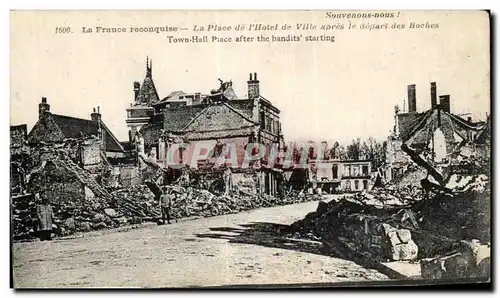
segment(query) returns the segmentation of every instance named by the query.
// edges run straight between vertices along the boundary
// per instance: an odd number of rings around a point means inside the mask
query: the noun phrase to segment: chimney
[[[140,83],[136,81],[136,82],[133,83],[134,89],[133,88],[134,92],[134,100],[136,100],[138,96],[140,89]]]
[[[430,89],[431,95],[431,109],[435,109],[437,105],[437,98],[436,83],[434,82],[432,82],[430,83],[431,87],[431,91]]]
[[[47,102],[47,98],[42,96],[41,103],[39,103],[39,118],[43,118],[41,117],[46,113],[50,113],[50,106]]]
[[[409,109],[408,112],[413,113],[411,112],[416,112],[416,85],[414,84],[407,86],[408,96],[408,105]]]
[[[91,120],[94,121],[99,121],[99,122],[101,121],[101,117],[99,105],[97,108],[97,112],[95,108],[93,108],[93,113],[91,113]]]
[[[467,121],[468,123],[472,123],[472,117],[469,116],[467,119]]]
[[[254,99],[258,97],[259,95],[259,82],[257,78],[257,73],[254,73],[252,77],[252,73],[250,73],[250,76],[248,82],[247,80],[248,88],[248,98],[250,99]]]
[[[439,107],[445,112],[450,113],[450,95],[443,95],[439,96],[439,102],[440,100]]]

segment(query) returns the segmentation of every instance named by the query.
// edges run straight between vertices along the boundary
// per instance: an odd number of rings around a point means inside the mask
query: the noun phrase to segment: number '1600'
[[[56,27],[55,29],[55,33],[58,34],[65,33],[69,33],[71,32],[71,28],[69,27]]]

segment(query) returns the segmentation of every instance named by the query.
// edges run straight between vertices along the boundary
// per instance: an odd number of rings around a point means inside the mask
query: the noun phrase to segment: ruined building
[[[11,167],[12,193],[40,193],[52,200],[62,200],[70,198],[74,200],[85,200],[104,199],[109,197],[109,193],[104,186],[116,186],[118,182],[119,169],[117,165],[127,158],[126,153],[120,143],[102,120],[99,107],[92,112],[89,120],[51,113],[49,102],[43,97],[38,106],[39,118],[28,135],[26,125],[15,126],[11,127]]]
[[[408,111],[402,113],[396,105],[395,112],[395,124],[393,133],[389,137],[387,145],[385,177],[386,181],[401,177],[411,164],[411,159],[402,149],[409,148],[427,162],[438,167],[446,167],[461,160],[477,156],[480,149],[478,145],[486,139],[489,132],[489,121],[473,121],[471,117],[465,119],[452,112],[451,95],[438,95],[436,83],[432,82],[430,86],[430,93],[431,109],[421,112],[417,112],[416,93],[416,85],[408,85]]]
[[[280,111],[268,100],[263,97],[260,92],[260,84],[256,73],[250,75],[248,82],[248,98],[239,98],[235,93],[231,82],[223,82],[221,79],[219,88],[211,91],[208,95],[200,93],[189,94],[182,91],[177,91],[160,100],[153,81],[152,63],[148,62],[146,68],[146,75],[142,85],[134,82],[134,93],[135,101],[127,111],[127,124],[130,129],[130,138],[136,145],[136,149],[139,156],[146,156],[155,160],[157,164],[164,168],[168,167],[166,163],[166,153],[172,144],[182,142],[190,144],[192,149],[197,142],[211,143],[216,150],[210,155],[205,164],[196,165],[194,173],[199,174],[206,171],[213,158],[220,154],[224,146],[236,146],[238,165],[231,165],[232,171],[233,184],[258,185],[254,191],[270,194],[276,194],[278,190],[279,171],[263,166],[257,169],[244,169],[240,168],[248,144],[256,142],[270,147],[274,144],[282,146],[283,138],[279,117]],[[187,150],[180,153],[180,161],[189,159],[191,152]]]
[[[98,106],[90,115],[90,119],[83,119],[51,113],[50,106],[46,98],[42,98],[42,100],[39,104],[39,118],[27,137],[29,143],[34,146],[41,143],[50,144],[55,144],[70,140],[74,140],[74,159],[79,166],[85,169],[99,168],[103,163],[118,161],[127,157],[122,145],[104,123]]]
[[[313,189],[320,188],[322,192],[330,193],[337,192],[352,192],[367,191],[371,189],[372,185],[372,164],[370,160],[310,160],[308,164],[308,179]]]

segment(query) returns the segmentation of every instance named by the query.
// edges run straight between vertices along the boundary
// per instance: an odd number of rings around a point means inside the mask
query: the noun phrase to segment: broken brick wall
[[[18,125],[16,126],[11,126],[10,129],[10,143],[11,155],[26,153],[27,153],[29,148],[27,147],[25,143],[27,139],[27,126],[25,125]]]
[[[71,200],[80,200],[85,198],[84,186],[75,175],[73,175],[66,169],[56,166],[54,162],[50,160],[51,154],[42,154],[42,160],[47,160],[47,163],[41,171],[36,172],[31,175],[28,185],[30,191],[33,193],[39,192],[47,196],[51,202]]]
[[[51,202],[65,201],[70,199],[76,201],[82,201],[86,199],[87,192],[85,191],[85,187],[75,178],[67,177],[66,181],[62,181],[52,182],[49,189],[45,193]]]
[[[128,167],[120,167],[119,178],[119,183],[124,187],[126,187],[134,185],[138,185],[142,183],[141,175],[138,167],[135,167],[132,166]]]
[[[248,194],[256,195],[257,193],[257,178],[256,174],[246,173],[234,173],[235,174],[232,174],[233,188],[234,187]]]
[[[84,169],[89,170],[95,170],[101,167],[102,164],[101,149],[100,147],[101,145],[99,140],[86,140],[81,146],[82,155],[81,160]]]

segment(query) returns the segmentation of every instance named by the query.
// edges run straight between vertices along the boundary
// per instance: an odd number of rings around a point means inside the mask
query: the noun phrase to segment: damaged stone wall
[[[232,175],[233,185],[236,189],[244,191],[246,193],[250,194],[255,195],[258,193],[257,184],[257,177],[255,174],[245,173],[235,173],[233,174]]]
[[[101,141],[98,139],[88,139],[83,141],[81,145],[81,161],[84,169],[89,170],[95,170],[99,169],[102,165],[101,146]]]

